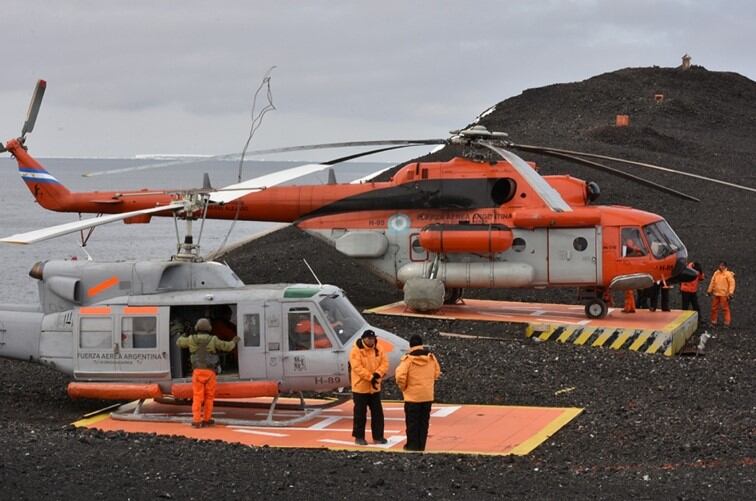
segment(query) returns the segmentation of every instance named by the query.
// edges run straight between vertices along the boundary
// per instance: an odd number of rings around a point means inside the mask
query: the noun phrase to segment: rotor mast
[[[177,253],[172,258],[172,260],[190,262],[200,262],[204,261],[200,253],[200,240],[205,217],[209,200],[209,194],[201,192],[192,192],[186,194],[183,199],[184,206],[183,210],[185,221],[185,235],[182,243],[178,230],[178,226],[176,223],[177,245]],[[202,209],[200,233],[195,244],[193,234],[193,222],[196,218],[193,214]],[[174,222],[176,221],[175,214],[174,215]]]

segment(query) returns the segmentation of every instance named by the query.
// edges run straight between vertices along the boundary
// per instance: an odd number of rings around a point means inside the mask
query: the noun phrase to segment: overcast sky
[[[363,139],[446,137],[450,129],[464,126],[491,105],[533,87],[580,80],[625,67],[678,66],[684,52],[710,70],[733,71],[756,81],[756,1],[610,0],[452,1],[162,1],[68,1],[2,0],[0,40],[4,60],[0,80],[0,135],[5,139],[18,136],[36,79],[47,79],[48,88],[36,128],[27,143],[36,156],[126,156],[158,153],[217,154],[241,151],[249,130],[251,97],[268,68],[275,65],[271,82],[276,110],[268,114],[251,148]],[[405,158],[407,154],[396,153],[375,160]]]

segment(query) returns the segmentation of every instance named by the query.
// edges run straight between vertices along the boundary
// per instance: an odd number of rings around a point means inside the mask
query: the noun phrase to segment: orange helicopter
[[[464,288],[519,288],[578,287],[588,318],[602,318],[608,313],[606,296],[613,291],[645,288],[662,279],[668,283],[694,279],[687,266],[687,249],[662,216],[628,207],[590,205],[599,194],[598,185],[566,175],[543,175],[510,150],[536,152],[607,170],[684,199],[698,200],[688,195],[582,157],[602,158],[635,164],[639,162],[550,148],[511,143],[506,134],[474,126],[442,139],[367,141],[290,147],[249,153],[257,154],[349,146],[380,146],[375,150],[303,167],[303,174],[378,151],[420,145],[459,145],[464,153],[444,162],[413,161],[384,173],[352,182],[315,185],[265,186],[265,176],[255,179],[254,191],[240,197],[238,191],[253,188],[247,182],[212,191],[203,209],[207,218],[288,222],[333,244],[341,253],[366,263],[377,275],[403,288],[407,306],[424,312],[461,300]],[[20,174],[40,206],[62,212],[117,214],[128,223],[147,223],[152,216],[174,216],[174,212],[160,208],[178,204],[180,195],[155,190],[92,192],[71,192],[28,153],[24,135],[32,130],[46,85],[39,81],[20,138],[9,140],[3,147],[16,158]],[[2,238],[0,242],[29,243],[61,234],[54,228]],[[98,217],[61,226],[66,233],[97,225]],[[749,190],[754,189],[679,171],[674,172]],[[196,217],[198,212],[188,212],[183,217]],[[640,165],[670,171],[660,166]]]

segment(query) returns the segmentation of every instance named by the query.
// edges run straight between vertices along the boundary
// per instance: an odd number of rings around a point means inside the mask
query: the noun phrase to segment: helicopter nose
[[[693,280],[697,276],[697,272],[687,267],[687,252],[684,248],[682,251],[678,251],[675,256],[676,258],[670,278],[667,282],[671,284],[682,282],[687,282]]]

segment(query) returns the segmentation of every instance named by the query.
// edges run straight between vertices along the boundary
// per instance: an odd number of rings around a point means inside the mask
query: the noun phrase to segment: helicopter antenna
[[[270,75],[277,66],[273,65],[269,69],[264,76],[260,84],[254,94],[250,115],[252,120],[248,136],[241,154],[238,169],[238,183],[242,182],[242,175],[243,165],[248,148],[254,135],[261,125],[264,115],[268,112],[276,109],[273,103],[273,97],[270,85],[271,76]],[[222,242],[214,254],[219,255],[225,247],[238,219],[240,212],[241,204],[237,203],[235,215],[229,228]],[[256,105],[258,96],[263,87],[266,87],[266,93],[267,103],[260,111],[257,115],[255,115]]]
[[[314,271],[305,258],[303,258],[303,260],[305,264],[315,279],[318,283],[319,286],[322,286],[322,284],[318,277],[317,276]]]
[[[84,245],[80,245],[81,250],[86,254],[88,262],[89,261],[93,261],[93,257],[90,254],[86,249]]]
[[[264,115],[269,111],[276,109],[273,103],[273,97],[270,85],[271,73],[277,66],[274,65],[267,71],[253,97],[251,112],[251,118],[252,120],[249,134],[241,154],[239,165],[238,178],[239,184],[242,180],[242,170],[244,159],[250,143],[257,129],[261,126]],[[256,103],[259,94],[263,87],[266,87],[266,97],[268,102],[260,111],[257,115],[255,115]]]

